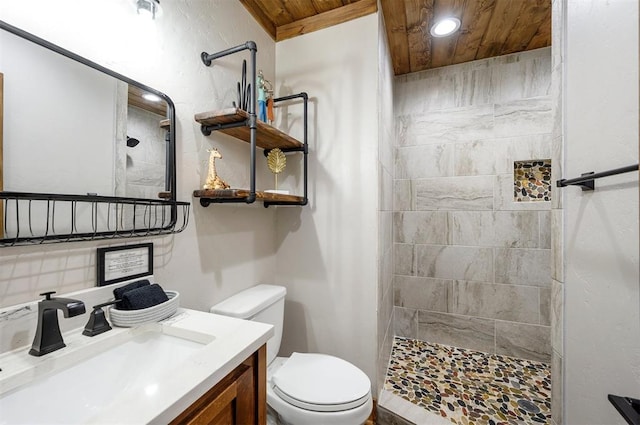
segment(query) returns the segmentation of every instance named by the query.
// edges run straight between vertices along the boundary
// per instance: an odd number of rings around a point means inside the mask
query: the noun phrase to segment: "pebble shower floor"
[[[384,386],[386,390],[415,404],[428,411],[448,419],[454,424],[476,425],[531,424],[551,424],[551,412],[550,405],[551,387],[549,366],[544,363],[404,338],[395,337]]]

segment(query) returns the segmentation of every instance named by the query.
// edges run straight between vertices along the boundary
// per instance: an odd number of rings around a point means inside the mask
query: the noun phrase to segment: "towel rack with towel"
[[[565,187],[571,185],[580,186],[583,191],[590,191],[595,190],[595,179],[629,172],[638,171],[640,165],[638,164],[628,166],[619,168],[597,173],[592,172],[584,173],[579,177],[571,179],[563,179],[557,180],[556,185],[558,187]]]

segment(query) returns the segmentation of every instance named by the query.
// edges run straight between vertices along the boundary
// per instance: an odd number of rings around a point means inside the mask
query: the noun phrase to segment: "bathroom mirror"
[[[26,32],[0,21],[0,69],[4,82],[3,97],[4,109],[3,120],[4,134],[0,170],[0,189],[7,192],[40,193],[175,200],[175,119],[174,106],[169,96],[119,74]]]
[[[3,135],[0,141],[0,247],[62,242],[154,236],[181,232],[188,223],[189,203],[176,201],[175,134],[175,111],[171,99],[161,92],[108,69],[4,22],[0,21],[0,74],[2,78],[0,124]]]

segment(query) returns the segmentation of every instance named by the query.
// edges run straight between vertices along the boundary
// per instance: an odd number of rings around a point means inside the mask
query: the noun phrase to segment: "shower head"
[[[138,139],[132,138],[128,136],[127,135],[127,139],[126,143],[128,147],[133,147],[137,146],[140,142]]]

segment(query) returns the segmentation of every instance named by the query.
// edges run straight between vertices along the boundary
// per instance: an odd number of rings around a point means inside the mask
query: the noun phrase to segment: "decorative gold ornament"
[[[267,165],[270,170],[275,176],[275,189],[277,189],[277,175],[285,169],[286,165],[286,157],[284,153],[278,148],[274,148],[268,153],[267,158]]]

